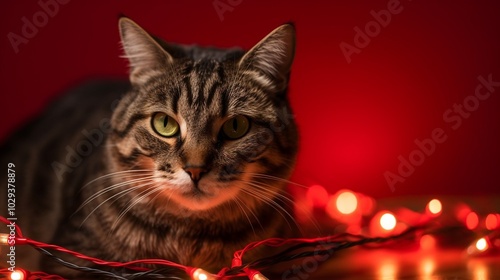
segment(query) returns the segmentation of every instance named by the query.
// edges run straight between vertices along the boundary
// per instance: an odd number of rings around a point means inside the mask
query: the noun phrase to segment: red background
[[[401,0],[402,12],[392,15],[390,23],[371,38],[367,46],[351,56],[352,62],[348,63],[339,46],[342,41],[354,46],[355,27],[363,28],[374,18],[370,12],[384,10],[391,1],[291,1],[217,0],[234,5],[220,17],[212,4],[216,1],[94,1],[72,1],[59,5],[59,10],[16,53],[8,38],[10,31],[22,36],[23,16],[33,23],[33,15],[42,10],[37,1],[3,1],[0,11],[0,84],[2,97],[0,105],[0,138],[4,139],[10,131],[36,114],[55,96],[70,86],[92,77],[126,76],[126,63],[120,56],[117,16],[122,12],[150,31],[172,42],[228,47],[237,45],[249,48],[278,25],[291,20],[296,23],[298,44],[292,75],[290,96],[301,131],[301,152],[293,181],[304,184],[323,184],[331,193],[344,187],[379,197],[397,195],[498,194],[500,186],[500,86],[455,130],[443,118],[444,112],[474,93],[480,75],[500,82],[500,6],[494,1],[441,1]],[[397,173],[400,155],[407,159],[416,148],[415,139],[429,138],[434,128],[442,128],[448,137],[415,171],[402,182],[397,183],[393,192],[383,176],[386,171]]]

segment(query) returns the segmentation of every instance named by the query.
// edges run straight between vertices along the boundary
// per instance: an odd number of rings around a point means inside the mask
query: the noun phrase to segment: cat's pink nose
[[[191,178],[194,182],[198,182],[202,176],[206,173],[207,170],[202,166],[188,166],[184,168],[185,172],[189,174]]]

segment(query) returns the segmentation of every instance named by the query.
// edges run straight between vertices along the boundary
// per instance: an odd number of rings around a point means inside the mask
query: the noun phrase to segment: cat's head
[[[113,115],[112,122],[113,131],[109,138],[109,159],[115,171],[135,170],[144,176],[129,176],[127,180],[135,180],[136,194],[144,197],[143,201],[165,205],[173,204],[176,208],[191,211],[207,210],[235,200],[251,205],[261,203],[271,199],[284,188],[284,180],[289,176],[294,165],[297,149],[297,133],[287,98],[288,79],[295,49],[295,28],[289,24],[282,25],[273,31],[250,50],[205,48],[168,44],[150,35],[128,18],[121,18],[119,24],[121,37],[125,55],[130,64],[130,79],[133,89],[123,97]]]

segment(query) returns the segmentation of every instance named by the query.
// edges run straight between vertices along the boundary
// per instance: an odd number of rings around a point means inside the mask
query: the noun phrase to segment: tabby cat
[[[130,65],[129,81],[95,81],[74,89],[55,102],[41,115],[6,141],[0,151],[2,167],[6,170],[8,163],[13,163],[16,174],[16,217],[26,236],[39,241],[61,245],[75,251],[106,260],[125,261],[148,258],[166,259],[215,272],[231,263],[232,253],[252,241],[271,237],[288,235],[293,227],[285,185],[294,165],[297,151],[297,132],[287,97],[288,81],[295,48],[295,31],[292,25],[286,24],[277,28],[248,51],[170,44],[149,34],[128,18],[120,18],[119,27],[123,48]],[[31,249],[17,246],[17,266],[32,270],[43,270],[75,278],[77,273],[65,268]],[[2,216],[7,216],[6,198],[7,174],[2,171],[0,196]],[[89,265],[74,259],[69,259],[75,263]]]

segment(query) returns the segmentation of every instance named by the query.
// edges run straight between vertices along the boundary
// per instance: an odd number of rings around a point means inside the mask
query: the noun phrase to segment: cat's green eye
[[[223,124],[222,128],[222,132],[225,137],[232,140],[238,139],[244,136],[248,131],[250,127],[250,123],[247,117],[243,116],[239,115],[241,116],[236,116],[228,120]]]
[[[153,130],[161,136],[166,137],[170,137],[174,136],[178,133],[179,129],[179,124],[171,117],[164,113],[155,113],[153,116],[152,120],[152,124]]]

